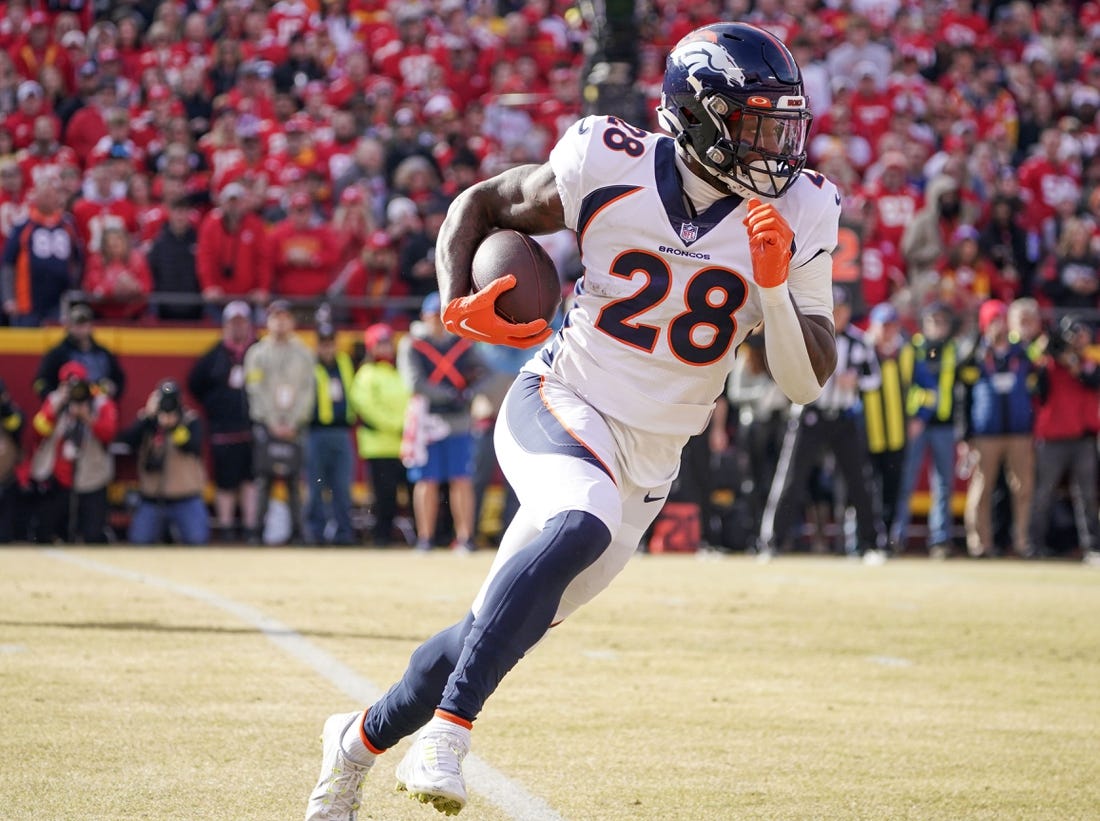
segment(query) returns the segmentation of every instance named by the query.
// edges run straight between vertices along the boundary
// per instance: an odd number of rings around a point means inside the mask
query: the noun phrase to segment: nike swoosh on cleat
[[[666,498],[665,496],[651,497],[647,491],[644,497],[643,501],[647,503],[655,502],[662,500]]]

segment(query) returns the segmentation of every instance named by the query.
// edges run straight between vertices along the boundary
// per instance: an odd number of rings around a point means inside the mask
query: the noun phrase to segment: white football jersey
[[[693,216],[685,203],[672,138],[644,131],[614,117],[589,116],[568,129],[549,156],[569,227],[577,232],[584,272],[562,330],[528,367],[552,371],[605,417],[647,433],[690,436],[703,431],[734,362],[735,348],[762,318],[758,289],[754,282],[746,229],[742,222],[746,214],[745,201],[735,195],[720,199],[702,213]],[[798,268],[836,245],[840,207],[836,187],[821,175],[806,170],[775,205],[794,230],[795,249],[787,285],[802,313],[831,317],[832,295],[827,266],[812,266],[814,274]]]

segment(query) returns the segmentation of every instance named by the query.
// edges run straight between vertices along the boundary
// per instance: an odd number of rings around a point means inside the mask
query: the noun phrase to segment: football
[[[541,318],[549,322],[554,317],[561,299],[561,283],[554,263],[539,243],[529,236],[519,231],[506,229],[496,231],[485,238],[477,248],[472,263],[473,290],[479,291],[501,276],[512,274],[516,277],[516,285],[496,298],[495,309],[500,316],[513,323],[527,323]]]

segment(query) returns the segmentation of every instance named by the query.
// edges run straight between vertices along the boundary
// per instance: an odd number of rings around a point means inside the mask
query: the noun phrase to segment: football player
[[[697,29],[681,41],[668,56],[659,118],[669,135],[649,133],[616,117],[589,116],[574,124],[555,146],[546,165],[514,168],[467,190],[451,206],[437,246],[443,323],[456,335],[519,347],[543,346],[519,374],[502,407],[495,439],[499,460],[522,504],[507,531],[488,577],[465,619],[427,640],[414,652],[403,678],[366,711],[334,715],[324,723],[322,774],[309,802],[306,819],[350,819],[356,812],[363,777],[378,755],[418,729],[421,733],[397,768],[398,788],[448,814],[458,813],[468,799],[460,764],[470,748],[471,725],[503,677],[546,632],[604,589],[626,564],[667,496],[686,440],[704,430],[734,362],[734,349],[760,324],[772,376],[795,403],[815,400],[835,365],[830,256],[837,239],[840,198],[832,182],[804,168],[806,139],[811,119],[798,66],[786,47],[771,34],[746,24],[722,23]],[[471,296],[471,260],[480,241],[497,227],[538,234],[569,228],[577,234],[585,270],[563,328],[554,336],[544,320],[512,325],[494,313],[494,299],[516,281],[507,275]]]

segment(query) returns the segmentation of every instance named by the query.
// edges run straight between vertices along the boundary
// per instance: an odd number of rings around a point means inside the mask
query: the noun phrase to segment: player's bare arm
[[[441,229],[437,251],[437,275],[443,304],[468,294],[471,288],[470,267],[476,248],[487,235],[497,228],[510,228],[529,234],[549,233],[564,228],[564,212],[551,167],[548,163],[540,165],[525,165],[516,167],[471,187],[458,196],[450,208]]]
[[[823,386],[835,369],[837,361],[837,353],[835,341],[835,332],[832,321],[827,317],[801,315],[796,306],[811,365],[820,385]]]
[[[520,165],[464,191],[453,203],[441,228],[437,259],[437,277],[444,310],[441,317],[449,332],[475,340],[524,348],[542,344],[553,333],[544,319],[523,323],[512,323],[498,315],[494,306],[498,295],[516,285],[514,276],[501,277],[479,292],[471,294],[471,266],[477,247],[485,237],[497,228],[508,228],[531,234],[547,233],[564,228],[564,209],[557,190],[551,165]]]

